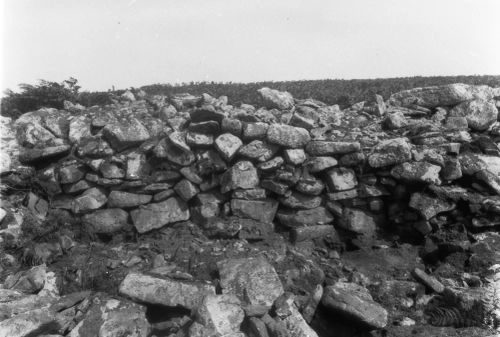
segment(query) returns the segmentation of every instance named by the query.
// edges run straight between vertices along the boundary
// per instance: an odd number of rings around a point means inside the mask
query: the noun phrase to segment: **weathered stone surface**
[[[267,132],[266,138],[268,142],[272,144],[276,144],[288,148],[299,148],[304,146],[310,141],[310,137],[309,132],[305,129],[291,126],[283,124],[271,124]]]
[[[331,223],[334,219],[330,212],[323,207],[318,207],[318,208],[307,210],[299,210],[294,212],[280,211],[276,214],[281,224],[288,227],[298,227],[302,226],[323,225]]]
[[[220,126],[218,122],[214,121],[204,121],[206,122],[192,123],[189,124],[188,128],[189,131],[198,134],[206,134],[211,135],[218,134],[220,130]]]
[[[491,188],[496,194],[500,195],[500,177],[497,175],[487,170],[481,170],[475,174],[475,177],[479,180],[483,182]]]
[[[404,116],[403,112],[399,111],[395,111],[395,112],[387,114],[382,123],[385,128],[391,130],[395,130],[406,126],[408,123],[405,116]]]
[[[120,208],[110,208],[98,210],[88,214],[85,214],[82,218],[82,222],[86,227],[90,233],[99,233],[110,234],[130,229],[131,227],[128,222],[128,213]]]
[[[324,190],[325,186],[323,182],[321,181],[322,180],[309,178],[310,179],[303,179],[299,180],[299,181],[295,187],[296,190],[302,193],[312,195],[319,195]]]
[[[99,169],[103,177],[107,179],[121,179],[125,177],[125,170],[119,165],[115,163],[106,160],[101,164]]]
[[[353,283],[338,282],[333,285],[326,287],[321,302],[326,308],[338,313],[340,313],[348,317],[356,323],[365,325],[372,329],[379,329],[384,328],[387,324],[388,315],[385,309],[373,300],[367,289]]]
[[[442,283],[438,281],[435,277],[429,275],[422,270],[418,268],[416,268],[412,271],[412,275],[416,278],[415,279],[423,284],[435,292],[440,293],[442,293],[445,289],[445,288]]]
[[[452,210],[455,208],[455,203],[435,197],[425,193],[420,193],[418,192],[413,194],[410,201],[409,206],[419,211],[422,216],[427,220],[428,220],[440,213]]]
[[[89,311],[74,329],[70,332],[69,337],[103,336],[116,337],[122,336],[139,337],[146,337],[150,335],[151,327],[146,317],[146,307],[127,301],[115,299],[95,300]]]
[[[425,162],[406,162],[395,167],[391,170],[391,174],[395,179],[402,180],[410,182],[418,182],[423,183],[440,185],[441,181],[439,177],[439,174],[441,170],[440,166],[435,165]]]
[[[167,224],[176,222],[189,220],[190,214],[188,207],[185,202],[177,198],[173,197],[162,202],[149,204],[141,207],[130,212],[134,225],[139,233],[144,233],[154,229],[160,228]]]
[[[224,118],[221,124],[221,128],[222,132],[232,134],[237,137],[240,137],[242,133],[242,123],[240,120],[236,119],[228,118]]]
[[[231,209],[234,215],[244,218],[248,218],[256,220],[267,223],[272,222],[275,216],[278,206],[278,201],[273,199],[253,200],[235,199],[231,199]]]
[[[320,238],[329,238],[330,240],[340,242],[338,235],[335,229],[332,225],[315,225],[311,226],[297,227],[292,228],[291,234],[291,238],[293,242],[299,242],[307,240],[312,240]]]
[[[326,156],[322,156],[318,157],[312,157],[305,162],[304,167],[306,167],[307,168],[309,172],[314,173],[320,172],[329,168],[337,166],[338,162],[335,158]]]
[[[207,121],[215,121],[219,123],[226,117],[227,117],[225,113],[221,111],[216,109],[213,105],[208,104],[204,104],[204,105],[191,111],[190,113],[191,121],[197,123]]]
[[[139,194],[121,191],[114,190],[109,194],[108,199],[108,207],[113,208],[123,208],[136,207],[140,205],[149,203],[153,197],[151,195],[143,194]]]
[[[262,188],[255,188],[253,189],[244,189],[234,190],[232,196],[233,198],[238,199],[254,200],[265,199],[266,197],[266,190]]]
[[[254,305],[265,305],[270,307],[279,296],[284,293],[283,287],[276,271],[264,257],[255,257],[253,258],[229,259],[218,262],[217,265],[219,272],[221,285],[223,294],[234,294],[244,303]]]
[[[229,133],[226,133],[219,136],[215,141],[215,146],[217,150],[218,150],[220,154],[226,161],[230,161],[238,151],[243,144],[241,140],[237,137]]]
[[[325,141],[321,141],[312,141],[308,143],[305,149],[308,154],[315,156],[323,156],[332,155],[343,154],[360,151],[361,147],[359,142],[343,142]]]
[[[486,130],[489,126],[497,120],[498,115],[498,111],[493,101],[475,100],[464,102],[454,107],[449,113],[449,117],[465,117],[467,121],[468,126],[472,129],[480,131]]]
[[[394,165],[402,163],[410,160],[412,156],[411,155],[411,148],[409,144],[406,139],[402,138],[396,138],[383,141],[376,145],[373,151],[368,158],[368,162],[371,167],[376,168]]]
[[[284,150],[284,157],[287,163],[294,165],[299,165],[306,161],[307,158],[304,150],[302,149],[288,149]]]
[[[133,146],[138,145],[150,138],[150,135],[146,127],[136,118],[132,118],[126,121],[117,122],[106,125],[103,130],[103,134],[106,139],[111,145],[115,150],[120,151]]]
[[[28,164],[39,161],[44,160],[58,156],[66,154],[70,151],[71,147],[70,145],[61,145],[57,146],[46,147],[42,149],[35,149],[21,148],[19,155],[19,160],[21,163]]]
[[[196,133],[192,132],[188,132],[186,135],[186,142],[188,146],[193,147],[209,147],[213,145],[214,141],[214,139],[212,135],[208,134]]]
[[[258,140],[253,140],[248,144],[241,147],[238,152],[242,156],[254,160],[261,162],[264,162],[270,159],[275,155],[278,150],[278,146],[272,144],[268,144],[262,141]]]
[[[245,141],[249,141],[257,139],[263,139],[266,137],[267,131],[269,127],[269,124],[261,122],[257,122],[255,123],[247,123],[243,125],[243,138]]]
[[[78,181],[82,179],[85,175],[86,171],[83,165],[80,164],[75,161],[72,161],[67,163],[63,164],[63,166],[59,167],[59,179],[60,183],[64,184],[73,183]]]
[[[157,146],[155,147],[153,151],[156,157],[161,158],[165,158],[174,163],[183,166],[187,166],[192,164],[195,160],[194,154],[190,151],[186,151],[174,146],[169,140],[165,138],[159,142]]]
[[[41,333],[56,333],[58,330],[57,320],[54,314],[45,309],[38,309],[29,311],[4,320],[0,322],[0,336],[17,337],[26,337],[38,335]]]
[[[485,86],[474,86],[459,83],[455,84],[452,84],[440,86],[433,86],[421,88],[416,88],[399,92],[391,95],[388,102],[393,105],[410,107],[416,105],[424,107],[431,108],[442,106],[451,106],[477,98],[488,99],[492,99],[492,88]]]
[[[341,191],[353,189],[357,186],[357,179],[354,171],[346,168],[341,167],[339,168],[334,168],[328,171],[326,175],[326,181],[329,187],[333,191]]]
[[[284,163],[283,157],[279,156],[272,159],[258,164],[257,166],[260,171],[266,173],[273,172],[280,168]]]
[[[319,207],[322,201],[321,197],[307,195],[296,192],[292,192],[289,196],[279,198],[280,203],[285,206],[294,209],[310,209]]]
[[[189,201],[190,200],[200,192],[199,188],[194,184],[190,181],[186,179],[183,179],[174,186],[174,189],[177,194],[185,201]]]
[[[68,138],[71,143],[79,143],[81,139],[87,137],[91,136],[91,124],[89,119],[84,116],[79,116],[72,119],[69,124],[69,133]]]
[[[376,224],[373,217],[369,214],[364,211],[358,209],[350,208],[344,208],[340,221],[338,222],[339,226],[355,233],[360,234],[367,236],[374,236],[376,229]]]
[[[287,92],[279,91],[265,87],[258,90],[258,91],[262,98],[265,104],[269,108],[276,108],[281,110],[285,110],[293,108],[294,104],[294,100],[291,94]]]
[[[100,188],[95,188],[95,187],[87,190],[74,200],[72,204],[72,209],[75,214],[83,213],[101,208],[107,202],[107,198],[104,190]]]
[[[157,304],[170,307],[180,306],[189,309],[195,309],[203,297],[208,294],[215,294],[215,287],[211,284],[181,281],[157,277],[152,276],[135,272],[130,272],[121,283],[119,289],[120,294],[128,297],[135,301],[151,304]]]
[[[125,178],[128,180],[136,180],[144,178],[148,174],[149,170],[149,166],[147,163],[146,156],[144,153],[136,152],[132,152],[127,155],[126,167]]]
[[[199,306],[194,310],[195,322],[190,328],[190,337],[200,336],[201,337],[210,335],[225,336],[231,336],[235,333],[239,332],[241,323],[242,323],[245,315],[243,310],[241,307],[241,302],[235,295],[229,294],[224,294],[220,295],[206,295],[202,300]]]
[[[243,189],[251,189],[257,187],[259,183],[259,180],[256,169],[251,162],[247,161],[239,161],[223,174],[221,180],[221,192],[226,193],[232,190],[240,188]]]

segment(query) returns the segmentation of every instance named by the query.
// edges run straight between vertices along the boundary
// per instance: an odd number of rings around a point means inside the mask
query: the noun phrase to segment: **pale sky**
[[[17,89],[17,83],[33,83],[39,79],[59,82],[72,76],[78,79],[84,90],[108,90],[113,84],[118,89],[149,84],[197,81],[229,81],[238,82],[338,78],[365,78],[444,75],[500,74],[500,0],[219,0],[0,0],[2,42],[0,52],[1,57],[0,90]]]

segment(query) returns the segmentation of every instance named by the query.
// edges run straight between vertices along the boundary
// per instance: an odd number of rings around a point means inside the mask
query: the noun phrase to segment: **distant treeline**
[[[339,104],[342,109],[355,103],[373,98],[373,94],[380,94],[386,99],[393,93],[410,88],[454,83],[485,84],[494,87],[500,87],[500,76],[484,76],[453,76],[413,77],[382,79],[348,80],[327,79],[322,80],[280,81],[274,82],[236,83],[196,82],[177,84],[156,84],[144,86],[140,88],[129,88],[133,91],[143,90],[148,94],[153,95],[157,94],[169,96],[181,93],[188,93],[196,95],[207,93],[214,97],[228,96],[230,104],[237,106],[241,103],[251,104],[258,107],[263,104],[257,90],[263,87],[267,87],[289,92],[297,99],[313,98],[329,104]],[[120,90],[101,92],[80,91],[77,79],[71,78],[60,83],[41,80],[36,84],[20,84],[20,93],[7,90],[1,101],[1,115],[16,119],[23,113],[45,107],[50,107],[62,109],[64,100],[66,100],[86,106],[112,104],[112,98],[121,95],[125,90]]]
[[[223,95],[228,96],[230,104],[237,105],[242,102],[259,106],[261,103],[257,88],[266,87],[290,92],[297,99],[312,98],[322,101],[328,104],[338,104],[343,108],[358,102],[367,100],[372,98],[374,94],[380,94],[386,99],[393,93],[403,90],[419,87],[457,83],[475,84],[477,85],[484,84],[494,87],[500,87],[500,76],[456,76],[412,77],[381,79],[368,79],[340,80],[336,79],[289,81],[242,83],[193,82],[174,85],[168,84],[156,84],[140,87],[148,94],[170,95],[187,92],[195,94],[207,93],[215,97]]]

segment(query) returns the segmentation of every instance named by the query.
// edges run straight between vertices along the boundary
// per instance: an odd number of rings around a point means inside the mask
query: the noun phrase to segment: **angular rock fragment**
[[[238,151],[243,144],[241,140],[237,137],[229,133],[226,133],[219,136],[215,141],[215,146],[220,154],[226,161],[230,161]]]
[[[276,108],[280,110],[285,110],[293,108],[294,104],[294,100],[291,94],[285,91],[279,91],[265,87],[257,90],[263,99],[266,106],[271,109]]]
[[[259,180],[256,169],[251,162],[247,161],[240,161],[235,164],[228,170],[222,175],[221,182],[221,192],[224,193],[240,188],[243,189],[251,189],[257,187],[259,183]]]
[[[319,207],[322,201],[321,197],[307,195],[296,192],[292,192],[289,196],[279,198],[280,203],[285,206],[294,209],[310,209],[314,208]]]
[[[249,141],[259,139],[264,139],[266,135],[267,131],[269,127],[269,124],[261,122],[258,122],[254,123],[248,123],[244,124],[243,129],[243,138],[245,141]]]
[[[97,210],[91,213],[85,214],[82,218],[82,223],[87,229],[90,233],[97,233],[110,234],[119,232],[123,230],[127,230],[131,228],[128,222],[128,218],[129,216],[127,212],[119,208],[109,208],[105,209]]]
[[[372,329],[379,329],[383,328],[387,325],[388,315],[386,310],[373,300],[367,289],[353,283],[338,282],[333,285],[325,287],[324,293],[321,302],[326,308],[333,311],[344,315],[354,322],[364,325]]]
[[[449,117],[465,117],[467,121],[468,126],[472,129],[480,131],[486,130],[489,126],[497,120],[498,115],[498,111],[495,105],[492,101],[478,100],[473,100],[464,102],[454,107],[449,113]]]
[[[427,220],[428,220],[440,213],[452,210],[455,208],[455,203],[449,201],[434,197],[428,194],[416,192],[412,196],[408,206],[420,212],[421,215]]]
[[[260,171],[268,173],[269,172],[273,172],[280,168],[284,163],[284,161],[282,157],[278,156],[270,160],[261,163],[257,166]]]
[[[361,147],[359,142],[345,142],[323,141],[312,141],[307,144],[305,151],[311,155],[316,156],[323,156],[332,155],[343,154],[360,151]]]
[[[70,151],[71,147],[70,145],[60,145],[56,146],[46,147],[42,149],[38,149],[34,148],[35,149],[21,148],[19,155],[19,161],[24,164],[28,164],[36,162],[42,160],[47,160],[47,159],[66,154]]]
[[[188,201],[190,200],[200,192],[199,188],[194,184],[190,181],[186,179],[183,179],[174,186],[174,190],[184,201]]]
[[[287,227],[299,227],[304,226],[323,225],[331,223],[334,219],[330,212],[323,207],[316,207],[318,208],[307,210],[299,210],[294,212],[284,211],[280,210],[277,214],[277,216],[281,224]]]
[[[276,144],[288,148],[299,148],[304,146],[310,141],[310,137],[309,132],[305,129],[291,126],[283,124],[271,124],[267,132],[266,138],[268,142],[272,144]]]
[[[154,229],[160,228],[167,224],[176,222],[189,220],[190,214],[188,207],[185,202],[174,197],[172,197],[162,202],[149,204],[138,208],[130,212],[133,223],[139,233],[144,233]]]
[[[341,167],[339,168],[335,168],[328,171],[326,175],[326,181],[328,185],[332,191],[341,191],[353,189],[357,186],[357,181],[355,173],[353,170]]]
[[[242,156],[254,160],[261,162],[264,162],[269,160],[275,155],[278,150],[278,148],[276,145],[268,144],[259,140],[254,140],[248,144],[241,147],[238,152]]]
[[[120,294],[142,303],[155,304],[171,307],[180,306],[187,309],[192,309],[196,308],[204,296],[210,294],[215,294],[215,287],[210,284],[195,282],[188,282],[152,276],[135,272],[130,272],[121,283],[119,289]]]
[[[406,139],[402,138],[396,138],[383,141],[376,145],[372,152],[368,158],[368,162],[371,167],[376,168],[394,165],[402,163],[411,160],[411,148],[409,144]]]
[[[277,298],[285,292],[278,275],[272,265],[263,257],[254,257],[252,258],[230,259],[221,261],[217,263],[220,277],[220,282],[223,294],[234,294],[244,303],[255,305],[264,305],[270,307]]]
[[[100,188],[90,188],[83,193],[79,197],[75,198],[72,204],[72,211],[76,214],[83,213],[101,208],[107,202],[107,198],[104,190]]]
[[[305,162],[304,167],[308,169],[309,172],[314,173],[320,172],[329,168],[337,166],[338,162],[335,158],[326,156],[321,156],[319,157],[312,157]]]
[[[307,158],[305,153],[303,149],[288,149],[284,150],[284,157],[287,163],[294,165],[299,165],[303,163]]]
[[[391,174],[395,179],[402,180],[410,182],[416,182],[439,185],[441,184],[441,179],[440,181],[439,174],[442,167],[425,162],[406,162],[395,167],[391,170]]]
[[[231,209],[234,215],[244,218],[248,218],[256,220],[263,222],[268,223],[272,222],[275,216],[278,206],[278,201],[273,199],[253,200],[235,199],[231,199]]]
[[[136,118],[132,118],[126,121],[116,122],[106,125],[103,130],[103,134],[106,139],[111,145],[115,150],[120,151],[133,146],[138,145],[150,138],[149,132],[145,126]]]
[[[139,194],[121,191],[114,190],[109,194],[108,199],[108,207],[113,208],[123,208],[136,207],[140,205],[149,203],[153,197],[151,195],[143,194]]]

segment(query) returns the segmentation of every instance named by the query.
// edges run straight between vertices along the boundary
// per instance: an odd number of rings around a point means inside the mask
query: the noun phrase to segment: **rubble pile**
[[[68,103],[63,110],[45,108],[25,114],[11,124],[7,156],[2,156],[0,226],[0,335],[11,336],[256,336],[372,336],[378,332],[385,336],[471,336],[492,336],[500,318],[500,277],[497,273],[500,247],[500,157],[499,88],[454,84],[436,87],[417,88],[395,93],[385,101],[380,95],[344,110],[312,99],[296,100],[288,93],[265,88],[259,89],[264,107],[230,105],[226,97],[182,95],[168,97],[128,91],[112,105],[86,108]]]

